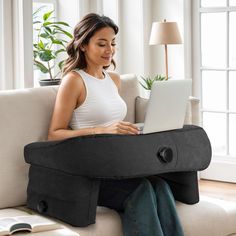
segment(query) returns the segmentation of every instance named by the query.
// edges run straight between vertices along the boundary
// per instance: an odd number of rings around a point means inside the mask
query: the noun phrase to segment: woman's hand
[[[112,124],[106,127],[103,127],[102,133],[116,134],[131,134],[135,135],[139,134],[139,128],[133,124],[129,122],[121,121]]]

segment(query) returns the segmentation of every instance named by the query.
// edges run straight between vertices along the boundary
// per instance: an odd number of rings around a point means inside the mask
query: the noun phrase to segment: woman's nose
[[[106,48],[106,52],[113,52],[114,50],[112,45],[108,45]]]

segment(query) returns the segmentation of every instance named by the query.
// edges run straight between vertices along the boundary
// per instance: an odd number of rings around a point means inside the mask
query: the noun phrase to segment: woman
[[[68,58],[65,62],[63,71],[64,75],[62,82],[59,88],[53,113],[48,135],[48,140],[56,140],[85,135],[98,134],[125,134],[138,135],[140,130],[132,123],[123,121],[127,111],[126,104],[119,95],[120,83],[119,75],[113,72],[107,72],[106,70],[111,64],[115,65],[113,58],[115,53],[116,35],[118,32],[118,28],[110,18],[91,13],[85,16],[78,24],[75,28],[72,42],[67,47]],[[169,187],[164,180],[157,177],[152,177],[151,179],[141,178],[126,180],[105,180],[101,182],[98,205],[110,207],[118,211],[122,217],[124,235],[150,235],[157,235],[176,236],[183,235],[177,214],[176,213],[174,200]]]

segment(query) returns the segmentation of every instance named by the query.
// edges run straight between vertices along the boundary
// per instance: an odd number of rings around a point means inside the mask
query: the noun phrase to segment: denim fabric
[[[123,226],[124,236],[184,236],[183,231],[176,211],[174,198],[168,185],[165,181],[160,178],[156,177],[150,181],[148,179],[144,179],[135,191],[131,194],[129,196],[124,203],[124,212],[120,214],[122,219]]]
[[[168,184],[162,179],[156,176],[147,179],[143,178],[142,179],[124,180],[118,181],[116,180],[104,181],[101,186],[98,205],[100,205],[109,207],[119,211],[122,221],[124,236],[184,236],[183,231],[176,211],[174,198]]]
[[[137,189],[127,198],[124,204],[124,211],[121,215],[123,227],[124,236],[136,236],[153,235],[164,236],[159,219],[157,211],[157,203],[154,191],[149,181],[144,179]]]

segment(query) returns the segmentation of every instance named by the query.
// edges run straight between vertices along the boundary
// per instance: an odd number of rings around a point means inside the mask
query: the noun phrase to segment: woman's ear
[[[81,51],[85,52],[85,48],[86,47],[82,46],[80,47]]]

